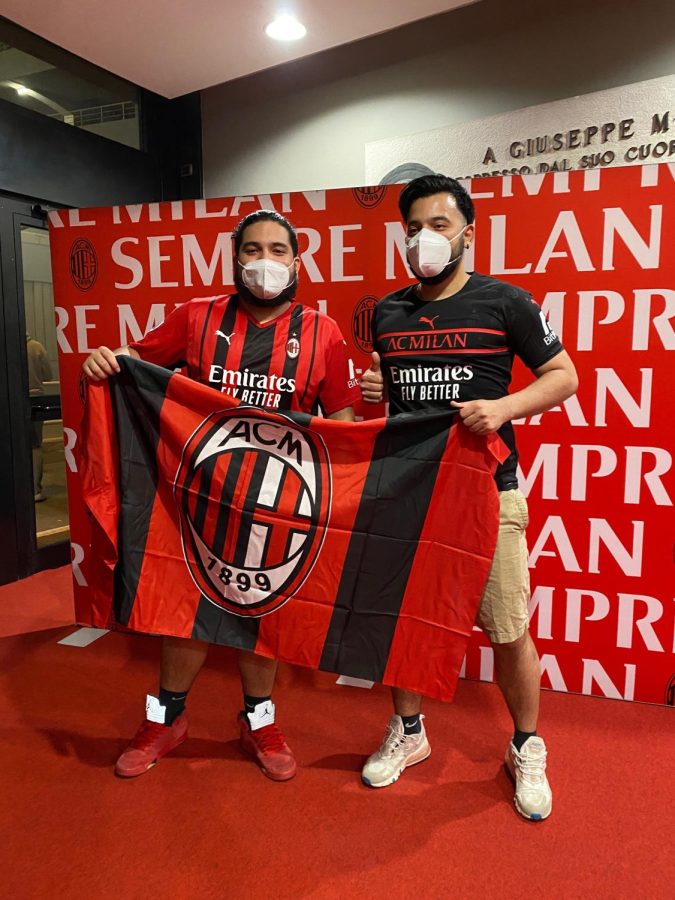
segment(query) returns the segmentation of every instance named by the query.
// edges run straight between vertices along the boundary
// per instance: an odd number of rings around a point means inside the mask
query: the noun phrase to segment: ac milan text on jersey
[[[448,405],[452,401],[488,400],[501,398],[508,393],[514,356],[518,356],[534,371],[563,350],[562,345],[537,303],[523,289],[474,272],[460,291],[442,300],[427,302],[418,297],[416,286],[409,286],[387,296],[375,308],[372,319],[373,348],[380,354],[389,389],[390,413],[394,415]],[[517,455],[513,425],[508,421],[498,432],[511,451],[509,458],[499,467],[495,476],[500,490],[516,486]]]
[[[191,300],[178,308],[160,325],[131,346],[143,360],[168,368],[185,367],[188,376],[236,399],[245,404],[275,410],[314,412],[320,407],[327,416],[351,405],[360,397],[357,386],[351,378],[345,342],[336,323],[327,316],[296,303],[278,317],[261,324],[250,316],[236,294]]]

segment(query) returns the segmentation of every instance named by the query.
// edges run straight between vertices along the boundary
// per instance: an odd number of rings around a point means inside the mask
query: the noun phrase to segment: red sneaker
[[[183,711],[170,726],[147,719],[142,723],[132,741],[118,759],[115,768],[115,773],[122,777],[134,777],[142,774],[154,766],[163,757],[180,744],[187,738],[188,730],[187,714]]]
[[[247,753],[254,757],[265,775],[274,781],[285,781],[294,777],[297,768],[293,753],[286,743],[283,735],[277,724],[271,724],[255,730],[251,730],[246,714],[241,712],[239,716],[240,736],[240,746]]]

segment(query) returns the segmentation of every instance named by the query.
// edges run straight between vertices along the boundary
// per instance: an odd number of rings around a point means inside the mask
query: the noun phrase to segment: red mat
[[[144,693],[156,688],[157,639],[108,634],[83,650],[55,643],[68,629],[0,640],[4,674],[0,707],[2,730],[2,894],[14,898],[289,898],[671,897],[675,873],[672,849],[672,811],[674,807],[672,709],[549,693],[543,694],[542,731],[549,745],[554,807],[551,819],[538,824],[521,821],[511,805],[512,790],[501,763],[509,733],[509,720],[495,686],[462,682],[454,705],[425,704],[432,754],[428,761],[407,771],[395,786],[377,791],[363,787],[357,775],[365,756],[377,746],[390,713],[387,691],[335,687],[333,677],[283,668],[275,696],[280,722],[301,766],[295,780],[279,785],[268,780],[237,750],[235,721],[240,699],[232,652],[216,647],[190,698],[191,739],[146,775],[126,782],[113,777],[112,764],[141,719]]]
[[[75,623],[72,582],[72,571],[70,565],[56,569],[42,571],[26,579],[9,584],[0,586],[0,637],[12,636]]]

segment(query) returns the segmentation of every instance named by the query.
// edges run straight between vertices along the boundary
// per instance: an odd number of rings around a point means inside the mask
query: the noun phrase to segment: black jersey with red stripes
[[[479,399],[498,399],[508,394],[514,357],[518,356],[533,371],[562,351],[563,347],[539,306],[527,292],[515,286],[474,272],[460,291],[445,299],[427,302],[420,299],[413,284],[383,298],[375,307],[371,325],[374,349],[380,354],[389,392],[390,415],[446,406],[453,400],[460,402]],[[516,485],[517,451],[512,423],[508,422],[498,432],[511,451],[509,458],[498,469],[495,477],[501,490]]]
[[[180,306],[141,340],[130,344],[143,360],[168,368],[185,367],[188,376],[251,405],[276,410],[316,412],[319,406],[326,416],[352,405],[360,396],[344,340],[337,324],[328,316],[300,304],[293,304],[284,312],[270,321],[260,323],[250,315],[238,296],[234,294],[192,300]]]

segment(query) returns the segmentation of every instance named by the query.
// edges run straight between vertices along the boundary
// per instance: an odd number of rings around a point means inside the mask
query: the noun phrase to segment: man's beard
[[[253,294],[250,290],[243,282],[239,273],[238,267],[235,268],[234,283],[237,294],[246,302],[258,307],[270,309],[284,304],[293,300],[297,291],[298,283],[297,273],[293,280],[277,297],[266,299],[260,298]]]

